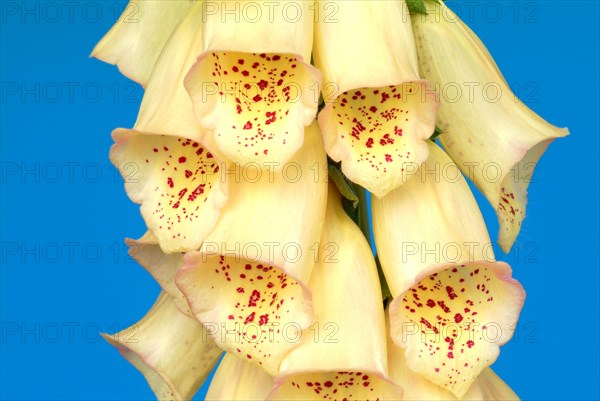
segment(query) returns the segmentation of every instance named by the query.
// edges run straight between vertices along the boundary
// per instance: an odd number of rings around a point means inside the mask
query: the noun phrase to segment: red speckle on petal
[[[255,317],[255,312],[253,312],[249,315],[248,315],[244,322],[244,324],[247,324],[253,322]]]
[[[253,307],[251,306],[255,306],[258,304],[256,303],[260,298],[260,292],[254,289],[249,299],[249,303],[248,306]]]
[[[267,323],[268,323],[268,314],[263,314],[265,315],[261,315],[259,321],[259,325],[261,326]]]

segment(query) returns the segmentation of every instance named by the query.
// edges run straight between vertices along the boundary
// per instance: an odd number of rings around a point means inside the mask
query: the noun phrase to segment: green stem
[[[367,191],[362,186],[354,184],[354,188],[359,200],[358,205],[358,224],[363,234],[367,240],[372,250],[375,250],[371,240],[371,234],[369,220],[368,216],[367,199]]]

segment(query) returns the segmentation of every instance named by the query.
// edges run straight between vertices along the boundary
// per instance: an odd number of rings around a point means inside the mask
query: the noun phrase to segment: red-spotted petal
[[[213,339],[221,348],[262,368],[273,376],[277,371],[282,357],[297,344],[286,337],[294,339],[299,335],[294,332],[310,326],[312,311],[309,291],[302,284],[290,277],[276,266],[262,263],[249,262],[235,256],[209,255],[198,252],[186,254],[184,267],[177,273],[176,283],[184,294],[194,314],[205,326]]]
[[[526,295],[519,283],[511,278],[511,267],[502,262],[473,262],[461,265],[445,264],[434,266],[422,272],[417,278],[417,284],[393,300],[390,305],[391,335],[394,342],[405,350],[406,363],[409,368],[460,397],[464,395],[480,373],[494,362],[499,354],[499,346],[504,344],[512,337]]]
[[[149,229],[156,237],[162,249],[167,253],[187,251],[198,249],[206,236],[215,225],[226,198],[225,191],[226,185],[221,180],[220,171],[220,162],[207,150],[192,140],[169,136],[155,135],[146,135],[133,130],[118,129],[112,134],[115,141],[110,153],[111,161],[117,166],[124,178],[126,191],[133,202],[141,203],[141,212]]]
[[[489,368],[484,369],[467,391],[462,397],[458,398],[452,393],[446,389],[437,385],[415,372],[408,368],[405,355],[405,351],[392,342],[390,337],[388,344],[388,358],[391,378],[404,389],[404,399],[409,400],[435,401],[440,400],[450,401],[467,400],[479,401],[484,400],[492,401],[494,400],[505,401],[510,400],[519,401],[518,397],[505,382],[504,382]]]
[[[380,400],[398,401],[402,399],[402,390],[389,379],[384,377],[380,374],[355,370],[349,371],[326,372],[298,374],[288,378],[284,382],[278,383],[267,399],[272,400],[296,400],[300,401],[339,400],[373,401]]]
[[[323,96],[326,106],[319,115],[319,124],[323,133],[327,152],[332,159],[342,162],[342,170],[351,180],[363,186],[378,197],[382,197],[390,191],[406,182],[411,176],[407,166],[418,165],[428,157],[424,140],[430,137],[434,130],[438,100],[436,95],[427,82],[419,78],[417,58],[408,9],[404,1],[375,2],[371,1],[337,1],[336,6],[336,17],[341,23],[330,23],[323,19],[315,20],[315,38],[314,63],[324,74]],[[317,2],[320,11],[327,11],[326,2]]]
[[[226,157],[240,164],[255,163],[265,164],[279,168],[292,157],[302,145],[304,128],[314,120],[318,104],[318,94],[311,89],[317,87],[321,78],[319,72],[296,56],[288,54],[266,53],[218,52],[211,51],[203,54],[187,75],[185,84],[194,104],[194,111],[201,126],[214,131],[213,138],[216,145]]]
[[[390,191],[407,181],[415,170],[413,167],[424,161],[429,156],[425,140],[431,135],[435,120],[435,103],[423,102],[422,97],[427,89],[427,84],[422,81],[383,87],[357,89],[344,92],[333,102],[327,105],[319,115],[319,123],[324,136],[326,149],[330,157],[336,161],[342,161],[342,170],[351,180],[367,188],[378,197],[382,197]]]

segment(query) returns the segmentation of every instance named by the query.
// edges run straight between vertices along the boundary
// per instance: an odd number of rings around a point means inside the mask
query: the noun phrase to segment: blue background
[[[1,209],[2,266],[0,270],[1,319],[2,323],[0,397],[7,400],[91,399],[100,400],[146,400],[154,398],[141,375],[98,337],[98,330],[114,332],[141,318],[160,290],[146,272],[126,257],[123,237],[139,237],[145,229],[137,207],[126,196],[120,179],[109,163],[110,131],[116,127],[132,127],[143,91],[120,75],[117,69],[87,56],[126,5],[123,1],[92,3],[80,1],[70,16],[65,2],[2,2],[1,59],[2,102],[0,119],[2,172]],[[515,252],[503,256],[529,293],[516,336],[503,350],[494,368],[524,400],[561,400],[598,399],[598,370],[599,268],[598,233],[599,87],[598,32],[599,4],[594,1],[564,1],[528,2],[458,2],[451,3],[488,46],[507,79],[534,110],[554,124],[571,128],[571,137],[556,141],[542,158],[530,189],[528,212]],[[498,228],[492,207],[477,194],[493,239]],[[19,8],[17,16],[8,12],[11,5]],[[475,7],[469,16],[466,3]],[[33,12],[22,14],[25,7]],[[71,98],[68,87],[74,88]]]

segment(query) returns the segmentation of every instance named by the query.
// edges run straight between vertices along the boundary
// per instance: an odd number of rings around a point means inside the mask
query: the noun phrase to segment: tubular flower
[[[491,401],[495,400],[502,401],[512,400],[517,401],[520,399],[505,382],[501,379],[489,368],[484,369],[467,391],[462,397],[458,398],[452,393],[434,384],[408,368],[405,357],[405,351],[391,341],[388,341],[388,350],[390,375],[394,381],[404,389],[404,399],[416,401],[418,400],[429,401],[443,400],[447,401],[470,400]]]
[[[512,336],[525,296],[522,286],[511,278],[510,266],[502,262],[495,262],[484,222],[466,182],[453,162],[439,147],[432,143],[429,146],[430,156],[414,178],[382,199],[373,200],[374,233],[381,264],[394,299],[390,305],[391,333],[394,342],[404,349],[407,367],[461,397],[481,372],[495,361],[499,354],[499,346],[507,342]]]
[[[217,225],[199,251],[186,254],[184,267],[178,273],[176,283],[184,294],[195,316],[206,325],[214,328],[211,335],[223,349],[261,366],[272,375],[276,374],[281,358],[296,344],[281,340],[280,326],[293,325],[301,329],[309,326],[312,320],[311,296],[307,284],[314,266],[314,252],[318,251],[327,196],[326,173],[314,170],[315,166],[324,167],[326,163],[321,137],[316,122],[307,128],[304,146],[288,164],[294,168],[267,172],[257,168],[237,166],[227,174],[235,176],[236,185],[231,185],[229,201]]]
[[[190,400],[225,350],[225,354],[206,395],[207,400],[423,400],[518,399],[512,390],[489,368],[513,334],[526,294],[506,263],[497,261],[481,212],[461,171],[465,172],[496,207],[501,227],[499,243],[507,251],[516,238],[525,213],[528,179],[542,153],[553,139],[569,132],[550,126],[520,102],[507,99],[511,93],[492,59],[475,35],[440,2],[420,0],[370,1],[256,1],[220,2],[177,0],[132,0],[120,19],[92,52],[144,86],[145,92],[134,128],[114,130],[110,158],[123,176],[128,197],[139,205],[148,232],[137,240],[127,239],[130,255],[152,275],[163,291],[146,316],[131,328],[105,338],[142,372],[159,400]],[[504,92],[497,101],[449,99],[443,85],[469,83],[469,96],[478,85]],[[369,243],[368,192],[374,193],[371,206],[376,249]],[[444,151],[430,140],[438,117]],[[490,163],[498,175],[490,180]],[[409,9],[430,15],[409,15]],[[442,101],[429,82],[438,86]]]
[[[243,360],[227,352],[220,363],[211,383],[205,398],[206,401],[218,400],[237,401],[250,401],[265,400],[273,385],[273,378],[260,368]]]
[[[415,163],[419,164],[427,158],[427,147],[424,140],[430,137],[434,130],[438,100],[427,82],[419,78],[416,51],[407,7],[404,0],[379,2],[359,0],[350,2],[336,1],[335,22],[322,17],[316,23],[314,58],[315,64],[324,74],[323,97],[326,105],[319,115],[319,123],[325,139],[325,145],[328,155],[336,161],[342,161],[342,170],[349,179],[361,185],[380,198],[409,179],[404,166]],[[325,8],[332,2],[328,2],[320,2]]]
[[[114,145],[110,154],[111,160],[120,170],[125,181],[125,188],[130,198],[141,205],[141,212],[149,229],[156,237],[162,249],[167,253],[197,250],[218,219],[219,211],[226,201],[226,184],[218,171],[228,163],[206,147],[211,137],[197,122],[193,113],[192,103],[183,85],[183,78],[194,62],[196,54],[201,51],[202,6],[198,2],[182,20],[166,45],[151,76],[134,129],[118,129],[113,132]]]
[[[143,374],[159,400],[189,400],[202,384],[218,360],[221,350],[209,339],[203,326],[193,318],[182,313],[175,305],[171,296],[163,292],[144,318],[132,326],[116,334],[103,336],[110,344],[116,347],[123,356]]]
[[[344,212],[337,190],[332,189],[329,196],[324,232],[321,242],[324,248],[333,246],[334,252],[326,256],[324,252],[316,266],[310,281],[315,311],[317,331],[321,330],[324,336],[314,337],[314,330],[303,332],[299,347],[291,351],[282,362],[279,374],[275,378],[276,386],[267,398],[273,400],[376,400],[399,400],[402,396],[402,390],[388,379],[387,372],[385,322],[376,266],[368,244],[359,229]]]
[[[519,232],[525,215],[528,187],[534,168],[542,154],[554,139],[568,135],[568,130],[554,127],[531,110],[513,94],[490,54],[476,35],[442,2],[426,2],[428,14],[412,19],[422,75],[444,91],[445,86],[459,86],[462,94],[442,96],[438,120],[444,134],[440,136],[440,141],[451,157],[483,193],[495,208],[500,225],[498,243],[506,253],[510,250]]]
[[[257,7],[257,19],[239,18],[239,14],[227,12],[227,3],[205,3],[203,17],[205,21],[203,32],[204,51],[186,77],[186,87],[194,103],[194,109],[200,125],[214,131],[214,142],[226,157],[240,164],[257,163],[278,167],[289,160],[302,145],[304,127],[312,123],[316,115],[318,104],[318,89],[322,76],[310,63],[313,32],[313,2],[283,1],[283,8],[290,6],[297,8],[298,18],[292,21],[279,11],[272,8],[282,6],[281,2],[243,0],[233,4],[235,8]]]
[[[91,56],[117,66],[122,73],[129,78],[146,87],[154,65],[173,30],[194,3],[192,0],[155,0],[151,1],[131,0],[117,22],[95,47]]]

